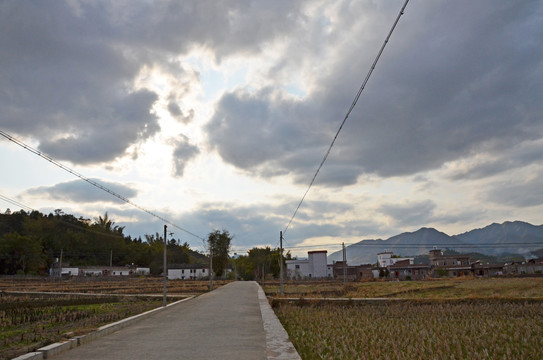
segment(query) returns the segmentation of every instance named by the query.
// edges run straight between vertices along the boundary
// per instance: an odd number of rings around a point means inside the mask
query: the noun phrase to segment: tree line
[[[53,264],[59,261],[62,253],[62,264],[73,266],[116,266],[135,265],[141,267],[149,267],[152,275],[159,275],[163,270],[163,249],[164,239],[162,233],[147,234],[143,237],[133,238],[124,234],[124,227],[116,225],[107,213],[92,220],[67,214],[60,209],[48,214],[44,214],[38,211],[26,212],[24,210],[13,212],[8,211],[0,215],[0,275],[47,275]],[[215,276],[249,280],[260,280],[270,278],[279,278],[280,268],[280,248],[254,247],[245,254],[230,254],[230,247],[233,236],[226,230],[210,232],[206,242],[207,254],[192,250],[187,242],[174,239],[167,240],[167,259],[168,267],[177,264],[210,264],[210,259],[208,254],[212,254],[212,265]],[[284,256],[284,260],[291,259],[291,255],[289,251]]]
[[[48,273],[53,263],[57,261],[62,253],[63,264],[74,266],[123,266],[132,264],[143,267],[149,267],[153,275],[161,274],[163,266],[163,250],[164,238],[159,233],[151,234],[136,238],[124,235],[124,227],[117,226],[109,217],[107,213],[92,220],[74,216],[57,209],[54,213],[44,214],[38,211],[27,212],[23,211],[13,212],[7,211],[0,215],[0,274],[7,275],[19,274],[34,275],[43,275]],[[207,263],[207,256],[191,249],[187,243],[171,238],[167,245],[167,263]]]

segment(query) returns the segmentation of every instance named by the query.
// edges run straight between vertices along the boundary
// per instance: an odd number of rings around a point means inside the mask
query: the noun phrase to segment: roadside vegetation
[[[345,287],[341,281],[286,283],[284,297],[278,297],[278,284],[268,283],[265,287],[268,296],[273,296],[272,305],[302,359],[517,359],[543,359],[543,278],[457,278],[425,281],[348,283]],[[341,302],[326,299],[335,297],[351,298]],[[367,301],[368,298],[383,298],[377,301]],[[310,298],[320,298],[316,302]],[[360,301],[356,298],[367,298]]]
[[[0,293],[0,359],[10,359],[63,339],[87,333],[103,325],[162,306],[162,299],[150,297],[88,296],[59,295],[44,297],[40,295],[19,295]]]

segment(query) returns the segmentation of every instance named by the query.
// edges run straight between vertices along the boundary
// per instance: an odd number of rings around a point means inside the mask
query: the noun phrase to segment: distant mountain
[[[530,245],[530,243],[543,243],[543,225],[537,226],[521,221],[516,221],[512,222],[508,221],[501,224],[494,223],[481,229],[477,229],[461,234],[454,237],[464,242],[478,246],[477,251],[491,255],[496,255],[504,253],[516,253],[521,254],[528,253],[536,248],[543,248],[543,246],[538,246]]]
[[[377,263],[377,253],[387,250],[392,251],[397,255],[406,256],[413,256],[427,254],[434,246],[443,249],[451,249],[461,252],[479,252],[484,254],[493,255],[508,253],[525,255],[532,250],[543,248],[543,225],[535,226],[524,222],[517,221],[500,224],[492,224],[482,229],[478,229],[454,236],[450,236],[433,228],[422,228],[414,232],[408,232],[383,240],[364,240],[346,247],[347,262],[354,265],[358,264]],[[330,262],[343,260],[342,250],[329,254],[328,261]],[[528,246],[522,244],[540,242],[541,246]]]
[[[456,248],[454,247],[465,245],[462,241],[448,235],[433,228],[422,228],[414,232],[408,232],[397,235],[385,240],[363,240],[355,244],[350,245],[346,248],[347,256],[347,262],[351,264],[356,264],[377,263],[377,254],[386,250],[393,251],[396,255],[411,256],[426,254],[435,246],[442,248]],[[331,254],[328,258],[328,262],[342,260],[342,250]]]

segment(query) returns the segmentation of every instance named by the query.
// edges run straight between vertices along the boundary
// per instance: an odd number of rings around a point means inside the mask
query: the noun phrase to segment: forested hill
[[[117,226],[106,214],[93,220],[75,217],[57,210],[53,213],[46,215],[36,211],[29,213],[23,211],[11,213],[0,214],[0,274],[45,274],[62,253],[63,263],[75,266],[100,266],[109,265],[111,260],[113,266],[122,266],[132,264],[143,267],[151,267],[151,274],[158,274],[162,271],[163,257],[163,237],[159,234],[145,235],[145,239],[134,239],[123,234],[124,227]],[[168,242],[167,254],[169,263],[193,263],[204,262],[206,257],[197,251],[191,250],[188,244],[173,239]]]

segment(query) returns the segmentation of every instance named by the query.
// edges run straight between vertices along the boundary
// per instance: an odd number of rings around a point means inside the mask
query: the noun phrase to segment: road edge
[[[288,334],[273,311],[261,286],[258,284],[258,296],[266,338],[266,351],[267,359],[272,360],[302,360],[289,338]]]

